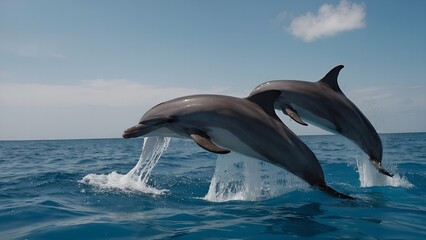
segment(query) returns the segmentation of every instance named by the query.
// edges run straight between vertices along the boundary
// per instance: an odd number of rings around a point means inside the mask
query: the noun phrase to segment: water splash
[[[137,191],[150,194],[160,195],[169,191],[165,189],[159,190],[148,185],[149,177],[154,167],[158,162],[162,154],[167,148],[170,142],[170,137],[146,137],[144,141],[141,154],[138,162],[133,169],[131,169],[128,173],[123,175],[118,173],[115,171],[108,174],[87,174],[80,182],[94,186],[103,189],[117,189],[125,191]]]
[[[233,152],[229,154],[223,155],[219,155],[217,159],[215,172],[210,184],[209,190],[204,199],[208,201],[217,202],[222,202],[235,200],[246,201],[255,201],[269,199],[295,190],[308,188],[308,184],[303,181],[292,174],[284,170],[269,163],[252,158]]]
[[[408,181],[405,177],[402,177],[398,174],[396,174],[397,171],[396,166],[390,171],[395,173],[393,177],[389,177],[377,172],[376,168],[373,166],[367,158],[360,158],[362,159],[357,158],[357,165],[361,187],[385,186],[402,187],[406,188],[410,188],[414,186],[413,184]]]

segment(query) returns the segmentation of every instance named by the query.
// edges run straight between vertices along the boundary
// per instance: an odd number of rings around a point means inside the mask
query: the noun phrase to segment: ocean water
[[[357,200],[337,199],[309,187],[302,181],[285,171],[274,166],[233,153],[219,156],[205,151],[191,141],[164,138],[134,139],[71,140],[51,141],[0,141],[0,239],[235,239],[426,239],[426,133],[407,133],[403,134],[381,134],[384,147],[383,163],[396,177],[390,178],[377,174],[368,162],[367,156],[352,143],[340,136],[305,136],[301,137],[317,156],[323,168],[328,184],[337,190],[352,196]]]

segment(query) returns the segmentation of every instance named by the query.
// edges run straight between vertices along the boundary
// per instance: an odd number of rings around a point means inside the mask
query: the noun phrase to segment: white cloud
[[[307,42],[311,42],[323,37],[332,36],[340,32],[363,28],[365,25],[365,5],[363,4],[350,3],[349,1],[343,0],[335,7],[333,5],[327,4],[322,5],[319,9],[317,15],[315,15],[310,12],[293,19],[287,30],[289,32],[296,37],[302,39]]]
[[[232,92],[232,89],[195,89],[146,85],[124,79],[109,80],[99,79],[72,85],[48,84],[26,84],[0,83],[0,139],[43,139],[78,138],[120,137],[124,129],[136,123],[145,111],[160,102],[186,95],[207,93],[212,94],[223,94],[244,97],[248,92]],[[343,92],[356,104],[372,123],[378,132],[395,132],[426,131],[426,113],[425,108],[426,104],[425,85],[419,86],[395,87],[388,86],[367,88]],[[298,134],[321,134],[328,133],[312,126],[307,127],[296,124],[283,114],[278,113],[287,126]]]
[[[123,79],[108,80],[102,79],[97,79],[74,85],[44,84],[0,84],[0,106],[37,107],[73,107],[86,106],[124,107],[141,106],[147,107],[160,102],[180,96],[202,93],[226,93],[228,89],[211,89],[207,90],[173,87],[162,87],[147,85]]]
[[[47,84],[28,84],[0,83],[0,139],[57,139],[82,138],[120,137],[124,129],[134,124],[139,120],[143,113],[153,106],[161,102],[182,96],[196,94],[208,94],[245,95],[245,93],[236,93],[227,88],[205,89],[171,87],[162,87],[142,84],[124,79],[109,80],[97,79],[73,85]]]

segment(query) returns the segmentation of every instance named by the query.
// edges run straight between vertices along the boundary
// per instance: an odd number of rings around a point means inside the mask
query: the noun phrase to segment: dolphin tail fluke
[[[345,199],[356,199],[348,195],[341,193],[326,185],[323,186],[319,186],[319,189],[324,192],[334,197]]]
[[[379,161],[373,159],[372,161],[371,159],[371,161],[373,165],[377,170],[378,172],[390,177],[393,177],[393,174],[389,173],[382,165]]]

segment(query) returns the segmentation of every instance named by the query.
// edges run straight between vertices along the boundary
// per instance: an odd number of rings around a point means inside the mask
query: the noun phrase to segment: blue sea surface
[[[314,239],[426,239],[426,133],[407,133],[403,134],[382,134],[384,153],[383,164],[396,176],[391,180],[372,171],[367,156],[352,143],[340,136],[301,136],[302,140],[313,150],[322,165],[327,183],[338,191],[354,196],[356,200],[337,199],[309,187],[303,182],[274,166],[267,166],[254,160],[242,160],[239,155],[218,156],[202,149],[191,141],[173,139],[157,163],[152,165],[145,180],[146,188],[137,179],[129,180],[129,172],[138,163],[144,139],[55,140],[47,141],[0,141],[0,239],[241,239],[293,239],[297,238]]]

